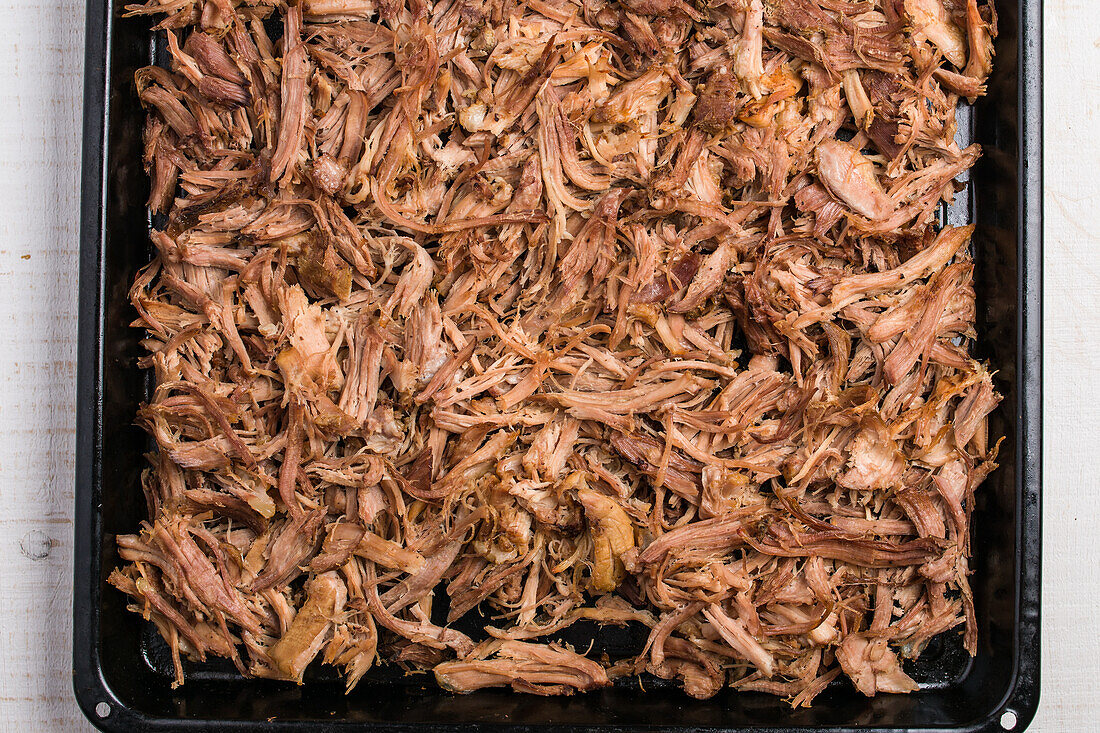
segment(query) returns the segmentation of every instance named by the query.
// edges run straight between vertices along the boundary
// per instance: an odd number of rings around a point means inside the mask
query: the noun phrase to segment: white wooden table
[[[70,693],[70,630],[78,211],[84,5],[76,0],[0,0],[0,269],[0,731],[89,730]],[[1100,18],[1096,0],[1048,0],[1046,7],[1046,186],[1045,357],[1043,689],[1034,731],[1100,730],[1100,543],[1095,538],[1100,505],[1100,471],[1092,463],[1100,454],[1100,153]]]

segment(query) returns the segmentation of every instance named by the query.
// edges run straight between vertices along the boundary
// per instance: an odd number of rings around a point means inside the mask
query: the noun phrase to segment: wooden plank
[[[0,730],[90,730],[71,694],[70,652],[75,359],[80,138],[83,70],[83,3],[67,0],[57,2],[6,0],[0,4],[0,27],[5,29],[0,47],[0,221],[0,508]]]

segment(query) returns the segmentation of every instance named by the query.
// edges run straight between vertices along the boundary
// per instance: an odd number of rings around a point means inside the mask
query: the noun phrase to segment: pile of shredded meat
[[[949,630],[974,654],[977,629],[968,578],[969,524],[976,488],[996,465],[986,417],[1000,401],[987,368],[970,356],[976,315],[968,227],[938,227],[937,216],[980,150],[956,144],[956,106],[983,94],[991,64],[996,12],[985,0],[245,0],[152,0],[127,12],[154,16],[166,42],[167,64],[138,71],[156,255],[130,291],[156,385],[137,419],[157,443],[143,480],[149,520],[117,542],[123,562],[109,579],[165,637],[181,684],[185,659],[229,658],[245,675],[299,681],[314,660],[344,668],[349,691],[375,664],[396,663],[458,693],[496,685],[537,694],[567,694],[648,672],[705,699],[726,687],[778,694],[801,706],[843,675],[864,695],[917,689],[901,665]],[[628,657],[611,657],[565,641],[570,625],[627,625],[649,638]]]

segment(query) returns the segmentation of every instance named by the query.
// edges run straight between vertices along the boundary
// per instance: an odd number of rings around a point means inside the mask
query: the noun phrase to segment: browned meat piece
[[[634,547],[633,525],[629,517],[621,506],[614,499],[586,487],[577,489],[577,500],[584,508],[592,536],[593,548],[592,588],[598,592],[613,591],[624,577],[621,557]]]
[[[286,523],[274,533],[274,538],[268,540],[266,547],[266,561],[262,570],[253,581],[250,589],[255,592],[273,587],[278,588],[284,586],[301,573],[303,567],[315,553],[319,531],[324,518],[324,510],[318,509],[311,513]]]
[[[586,691],[607,686],[610,682],[604,669],[598,664],[574,652],[554,644],[544,645],[505,640],[494,651],[496,658],[448,662],[437,665],[433,670],[439,685],[452,692],[467,693],[487,687],[509,686],[518,691],[539,694],[567,694],[577,691]]]
[[[837,657],[843,670],[853,681],[859,691],[868,696],[872,696],[878,691],[899,693],[917,691],[918,685],[902,671],[895,652],[890,650],[885,639],[870,639],[860,634],[851,634],[838,646]]]
[[[737,96],[741,90],[735,78],[726,70],[720,70],[711,75],[709,79],[698,89],[698,99],[695,104],[694,117],[696,124],[710,132],[720,133],[731,127],[736,123],[740,110],[740,103]]]
[[[271,648],[269,655],[277,668],[286,678],[301,682],[304,670],[327,641],[332,627],[343,611],[347,596],[346,588],[334,572],[326,572],[315,577],[308,585],[306,601],[296,615],[290,627],[279,641]]]
[[[933,43],[936,47],[951,64],[960,69],[965,66],[967,57],[966,34],[951,18],[942,0],[905,0],[904,7],[912,22],[914,35],[925,38]]]
[[[673,637],[667,640],[664,645],[665,656],[660,664],[649,662],[646,667],[647,671],[665,679],[680,678],[685,691],[694,698],[705,699],[715,695],[725,684],[727,678],[716,655],[704,651],[687,640]]]
[[[662,15],[668,12],[673,5],[672,0],[623,0],[623,5],[631,11],[643,15],[655,16]]]
[[[855,212],[873,220],[884,220],[893,211],[894,203],[885,192],[877,177],[873,163],[850,144],[834,140],[827,140],[818,146],[818,173],[823,184],[839,199]]]

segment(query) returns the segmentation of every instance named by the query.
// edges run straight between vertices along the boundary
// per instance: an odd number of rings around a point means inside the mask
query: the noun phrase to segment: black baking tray
[[[1041,1],[1001,0],[995,70],[986,99],[960,113],[960,137],[982,143],[986,153],[970,174],[970,184],[944,216],[951,223],[976,222],[974,245],[980,357],[989,360],[1005,399],[991,417],[991,431],[1008,436],[1001,448],[1002,465],[980,489],[973,518],[973,588],[979,624],[979,654],[971,661],[955,635],[942,636],[908,671],[922,684],[920,693],[864,699],[847,684],[837,684],[818,697],[810,709],[793,710],[778,697],[729,690],[702,702],[654,679],[631,680],[597,693],[549,699],[490,689],[459,697],[435,688],[428,678],[378,670],[345,696],[341,679],[318,670],[303,685],[244,679],[224,664],[188,665],[188,683],[175,690],[159,636],[125,607],[127,600],[104,581],[118,560],[114,536],[134,530],[146,511],[138,476],[149,444],[133,419],[147,389],[147,378],[137,366],[140,332],[127,326],[134,319],[126,295],[136,270],[149,260],[146,177],[141,166],[143,112],[134,92],[133,71],[157,58],[157,45],[145,19],[123,19],[118,5],[92,0],[87,5],[77,423],[73,664],[74,691],[81,708],[96,726],[111,731],[476,731],[656,730],[685,731],[935,730],[976,731],[1023,730],[1038,705],[1040,634],[1041,262]],[[596,641],[610,650],[631,643],[613,630]]]

